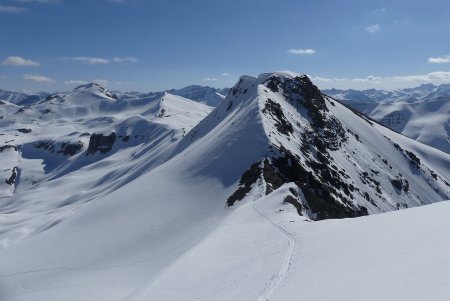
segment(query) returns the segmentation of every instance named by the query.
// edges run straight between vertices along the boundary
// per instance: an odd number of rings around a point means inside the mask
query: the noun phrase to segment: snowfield
[[[304,76],[289,72],[276,72],[253,77],[244,75],[215,109],[179,96],[169,94],[122,99],[96,84],[86,85],[5,114],[0,123],[4,130],[0,139],[5,146],[0,153],[2,185],[0,199],[0,301],[72,301],[87,300],[130,301],[153,300],[444,300],[450,299],[450,219],[450,160],[450,155],[396,133],[324,95]]]

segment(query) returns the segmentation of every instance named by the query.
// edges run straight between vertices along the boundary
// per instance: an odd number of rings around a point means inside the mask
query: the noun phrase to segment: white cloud
[[[429,63],[450,63],[450,55],[446,55],[448,56],[438,57],[430,57],[428,60]]]
[[[216,81],[219,79],[215,78],[208,77],[201,79],[206,82]]]
[[[368,81],[376,82],[381,80],[382,78],[382,77],[370,75],[364,78],[356,78],[352,79],[353,81],[360,82],[370,82]]]
[[[33,67],[40,66],[40,63],[36,61],[29,60],[18,56],[11,56],[2,62],[3,65],[10,66],[18,66],[22,67],[27,66],[31,66]]]
[[[316,53],[316,50],[312,49],[289,49],[287,52],[291,54],[298,55],[312,55]]]
[[[368,31],[370,33],[375,33],[379,31],[380,31],[381,27],[379,24],[374,24],[369,26],[368,26],[365,28],[367,32]]]
[[[42,83],[51,84],[55,82],[56,81],[48,77],[40,75],[34,75],[26,74],[23,76],[25,80],[33,82]]]
[[[221,74],[222,76],[226,77],[230,76],[230,74],[225,72]]]
[[[392,77],[396,80],[401,81],[426,82],[441,82],[450,81],[450,72],[448,71],[437,71],[426,74],[420,75],[399,76]]]
[[[321,89],[335,88],[344,89],[368,89],[372,88],[383,89],[392,89],[411,88],[423,83],[428,83],[439,84],[450,83],[450,71],[436,71],[428,73],[412,75],[390,76],[385,76],[387,77],[370,75],[366,77],[358,78],[332,78],[317,76],[310,76],[311,80],[319,85]]]
[[[76,61],[86,63],[92,65],[98,65],[114,63],[135,63],[139,60],[138,59],[134,57],[115,57],[111,59],[98,57],[96,57],[76,56],[78,57],[69,57],[61,58],[60,60],[72,61]]]
[[[88,83],[87,81],[79,80],[67,80],[63,83],[73,85],[83,85]]]
[[[330,82],[336,82],[349,80],[346,78],[329,78],[317,76],[313,77],[311,77],[312,82],[313,81]]]
[[[78,56],[80,57],[63,58],[63,60],[69,60],[82,62],[93,65],[100,64],[107,64],[111,61],[110,60],[103,58],[94,57],[90,57]]]
[[[133,57],[114,57],[113,60],[114,62],[121,63],[127,63],[125,62],[132,63],[136,63],[138,61],[137,58]]]
[[[23,7],[14,6],[10,6],[0,5],[0,13],[18,14],[23,12],[27,12],[25,11],[29,10]]]

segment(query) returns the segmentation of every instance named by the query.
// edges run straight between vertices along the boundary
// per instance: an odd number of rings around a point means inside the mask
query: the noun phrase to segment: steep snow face
[[[448,198],[450,194],[449,174],[450,160],[449,156],[393,132],[323,95],[310,81],[307,77],[287,72],[280,72],[253,77],[242,77],[223,102],[206,118],[195,127],[178,145],[175,154],[184,150],[201,154],[209,159],[198,170],[207,169],[208,173],[222,179],[226,184],[233,183],[240,171],[242,176],[238,188],[227,201],[229,206],[242,199],[262,178],[268,194],[285,183],[295,182],[297,186],[293,196],[285,201],[295,205],[301,215],[316,219],[356,216],[393,210],[439,201]],[[242,166],[247,166],[247,171],[242,173]]]
[[[0,213],[4,215],[1,220],[0,248],[20,241],[54,226],[83,207],[89,202],[109,193],[134,180],[166,160],[178,142],[185,134],[210,112],[211,108],[190,100],[177,96],[166,94],[158,98],[146,98],[123,101],[116,100],[110,92],[94,83],[76,88],[72,92],[50,96],[44,100],[27,107],[7,106],[14,107],[14,113],[5,114],[0,121],[2,132],[0,136],[0,161],[2,168],[0,175]]]

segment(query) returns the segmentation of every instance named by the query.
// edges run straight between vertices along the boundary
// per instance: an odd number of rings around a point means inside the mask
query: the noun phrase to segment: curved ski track
[[[257,298],[257,301],[268,301],[270,296],[276,289],[285,277],[289,268],[296,242],[292,235],[282,227],[277,225],[273,222],[265,215],[255,206],[254,202],[252,202],[252,207],[259,216],[264,219],[267,223],[273,227],[284,236],[288,239],[288,249],[282,263],[281,267],[276,276],[272,277],[270,284],[266,288],[264,292]]]

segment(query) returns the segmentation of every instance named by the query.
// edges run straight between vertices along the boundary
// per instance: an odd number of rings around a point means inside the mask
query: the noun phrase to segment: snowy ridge
[[[231,206],[248,192],[262,173],[271,192],[284,183],[297,182],[300,190],[307,198],[296,197],[295,204],[303,214],[314,219],[360,215],[395,210],[446,199],[449,194],[448,164],[449,156],[422,145],[386,129],[357,114],[338,103],[323,97],[307,77],[284,72],[242,78],[223,102],[206,118],[199,123],[177,146],[177,154],[183,150],[199,153],[193,149],[202,147],[203,157],[213,157],[204,166],[208,173],[218,177],[236,177],[241,166],[248,166],[248,171],[242,175],[240,188],[227,201]],[[240,162],[232,166],[219,165],[215,159],[225,162]],[[325,197],[320,195],[326,190]]]

